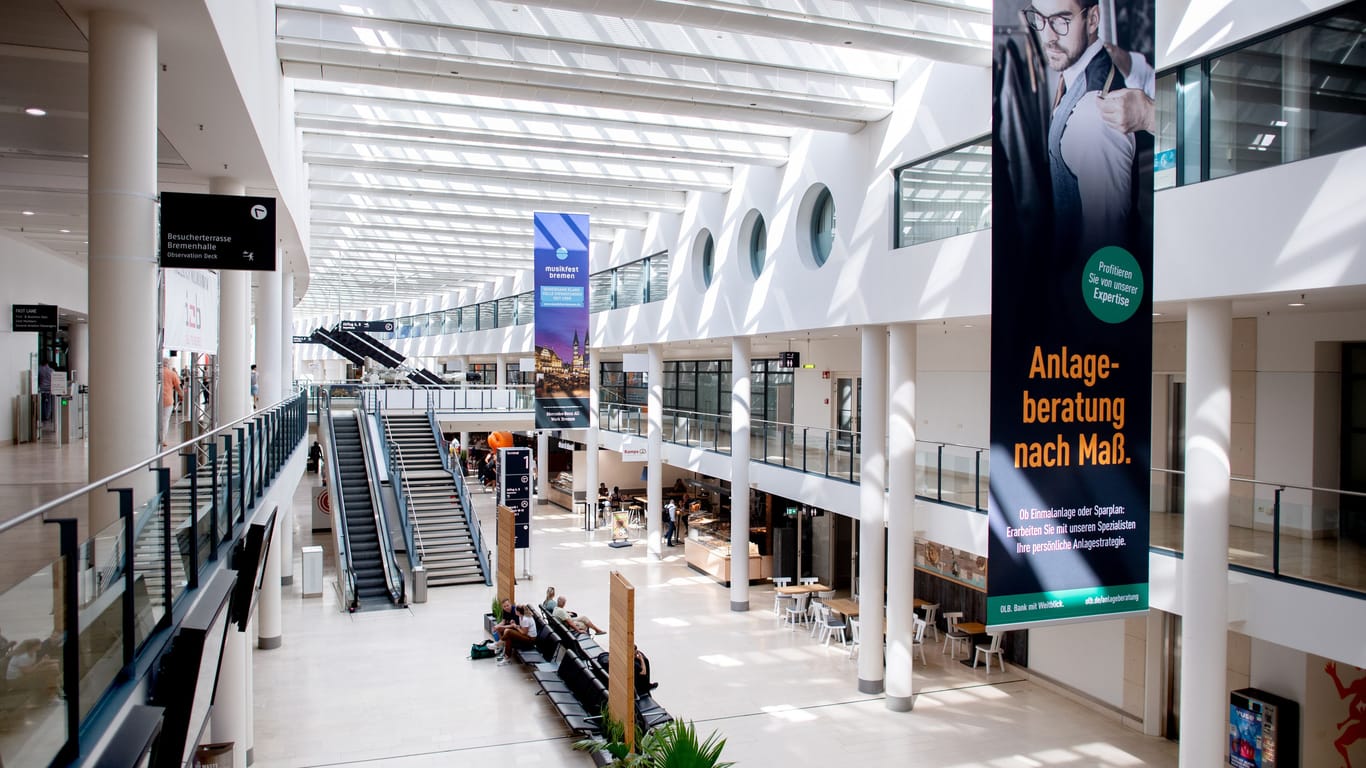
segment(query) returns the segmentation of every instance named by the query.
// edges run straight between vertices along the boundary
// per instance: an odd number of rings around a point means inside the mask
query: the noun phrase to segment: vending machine
[[[1246,688],[1231,692],[1230,699],[1228,765],[1234,768],[1299,768],[1299,712],[1298,703],[1255,688]]]

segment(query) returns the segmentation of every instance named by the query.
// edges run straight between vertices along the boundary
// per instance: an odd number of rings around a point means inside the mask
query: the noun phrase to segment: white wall
[[[1029,669],[1086,694],[1115,708],[1123,708],[1124,680],[1124,665],[1116,662],[1116,657],[1122,659],[1126,640],[1124,618],[1032,628],[1029,632]]]
[[[88,311],[88,273],[84,266],[72,262],[9,232],[0,231],[0,273],[5,276],[0,282],[0,440],[11,441],[14,434],[13,412],[15,399],[20,393],[23,382],[28,375],[30,355],[38,352],[38,334],[31,332],[15,332],[11,330],[13,304],[51,304],[83,313]],[[98,386],[98,382],[90,382],[91,386]]]

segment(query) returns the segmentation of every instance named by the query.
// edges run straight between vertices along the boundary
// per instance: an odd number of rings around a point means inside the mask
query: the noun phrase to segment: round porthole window
[[[715,255],[714,239],[709,230],[702,228],[694,242],[694,255],[699,265],[701,279],[704,289],[711,285],[714,277]]]
[[[822,187],[814,204],[810,224],[810,237],[813,260],[818,268],[828,260],[834,241],[836,218],[834,202],[829,189]]]
[[[745,240],[745,246],[752,275],[757,279],[761,276],[765,264],[767,252],[767,230],[763,216],[757,210],[753,210],[746,217],[747,227],[744,231],[748,234]]]

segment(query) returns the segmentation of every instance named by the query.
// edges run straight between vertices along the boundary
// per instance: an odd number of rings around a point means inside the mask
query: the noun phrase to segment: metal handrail
[[[344,502],[335,441],[335,430],[330,402],[331,396],[329,389],[323,388],[319,390],[322,403],[320,410],[320,428],[325,419],[328,431],[327,448],[328,452],[327,463],[328,480],[333,509],[333,531],[338,550],[339,577],[345,580],[343,603],[352,611],[358,606],[358,588],[351,558],[351,550],[348,531],[345,522]]]
[[[488,555],[484,546],[481,524],[473,506],[464,477],[463,467],[458,468],[451,465],[449,443],[443,441],[436,423],[434,412],[429,411],[429,419],[440,446],[443,467],[451,474],[471,538],[471,542],[482,570],[486,585],[492,586],[492,577]]]
[[[406,602],[406,585],[401,571],[398,567],[392,546],[387,517],[385,513],[381,488],[376,472],[371,471],[372,466],[377,466],[380,460],[379,456],[374,454],[376,450],[383,451],[383,447],[372,446],[369,437],[369,430],[363,414],[357,413],[357,422],[361,429],[361,439],[362,449],[366,462],[366,480],[372,503],[372,512],[376,528],[377,540],[387,588],[393,601],[401,605]],[[381,439],[387,446],[388,442],[382,435]],[[393,476],[391,472],[391,488]]]

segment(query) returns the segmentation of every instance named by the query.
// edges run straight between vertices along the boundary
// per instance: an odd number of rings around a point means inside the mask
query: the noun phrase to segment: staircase
[[[337,459],[337,468],[341,486],[341,507],[351,554],[351,566],[356,578],[357,597],[361,602],[391,599],[387,588],[368,476],[357,419],[351,413],[333,413],[332,437]]]
[[[134,575],[144,581],[151,606],[161,608],[165,607],[165,574],[162,568],[164,549],[164,537],[161,519],[162,511],[160,505],[139,531],[135,542]],[[172,537],[171,545],[178,556],[171,559],[171,577],[177,593],[187,586],[187,571],[189,560],[188,546],[198,546],[199,533],[188,530],[191,506],[191,479],[187,476],[179,479],[170,489],[170,514]],[[212,475],[208,464],[198,466],[196,496],[198,508],[199,530],[207,533],[212,502]],[[220,466],[219,493],[223,494],[226,481],[225,467]],[[234,479],[234,494],[229,505],[235,505],[239,499]],[[220,517],[227,517],[226,509],[219,512]],[[220,518],[219,525],[220,531],[226,526]],[[201,558],[207,556],[201,547]]]
[[[409,513],[413,519],[414,541],[426,570],[428,586],[486,583],[453,478],[443,467],[439,447],[426,414],[384,414],[384,426],[387,439],[394,448]]]

